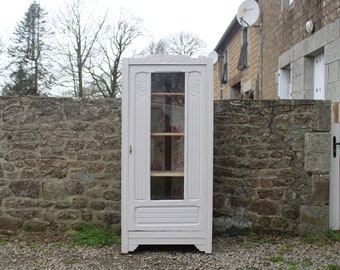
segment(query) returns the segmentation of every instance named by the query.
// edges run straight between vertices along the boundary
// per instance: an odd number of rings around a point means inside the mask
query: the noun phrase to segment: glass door
[[[150,182],[151,200],[180,200],[184,199],[184,147],[185,123],[184,119],[185,113],[185,73],[181,72],[168,72],[164,73],[152,73],[151,78],[151,165]]]

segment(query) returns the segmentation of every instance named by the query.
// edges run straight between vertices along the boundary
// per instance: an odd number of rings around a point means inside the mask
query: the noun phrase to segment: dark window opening
[[[221,78],[221,83],[226,84],[228,81],[228,53],[226,50],[225,55],[225,63],[223,68],[223,72]]]
[[[243,43],[241,49],[240,55],[237,67],[239,71],[240,70],[241,71],[247,68],[248,66],[248,28],[244,28],[242,33],[242,37]]]
[[[233,99],[240,99],[241,97],[241,84],[240,82],[231,87],[230,92],[230,98]]]

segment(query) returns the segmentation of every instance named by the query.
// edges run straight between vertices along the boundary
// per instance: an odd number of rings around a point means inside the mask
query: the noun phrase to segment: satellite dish
[[[214,59],[213,60],[213,64],[215,64],[216,63],[218,59],[218,55],[216,51],[213,51],[208,54],[208,58]]]
[[[242,2],[238,9],[237,15],[237,19],[240,25],[244,27],[248,27],[252,26],[256,23],[259,18],[260,13],[260,9],[258,3],[254,0],[244,0],[246,1]]]

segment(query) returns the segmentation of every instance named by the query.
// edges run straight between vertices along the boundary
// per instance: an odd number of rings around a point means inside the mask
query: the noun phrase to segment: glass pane
[[[176,96],[160,95],[162,96],[156,95],[151,95],[151,133],[160,132],[172,132],[176,133],[180,132],[184,133],[184,96]]]
[[[151,76],[151,125],[151,162],[150,166],[151,172],[151,200],[173,200],[184,199],[184,133],[185,99],[184,90],[185,86],[184,77],[185,73],[153,73]]]
[[[184,171],[184,136],[151,136],[151,171],[162,171],[166,170],[173,171]]]
[[[184,199],[184,181],[183,177],[151,177],[151,200],[179,200]]]
[[[154,93],[184,93],[184,77],[185,73],[152,73],[151,76],[151,92]]]

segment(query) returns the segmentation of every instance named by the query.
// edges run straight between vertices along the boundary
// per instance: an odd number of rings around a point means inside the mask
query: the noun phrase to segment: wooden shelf
[[[153,132],[152,131],[151,136],[184,136],[184,133],[182,132]]]
[[[184,171],[151,171],[151,177],[184,177]]]

